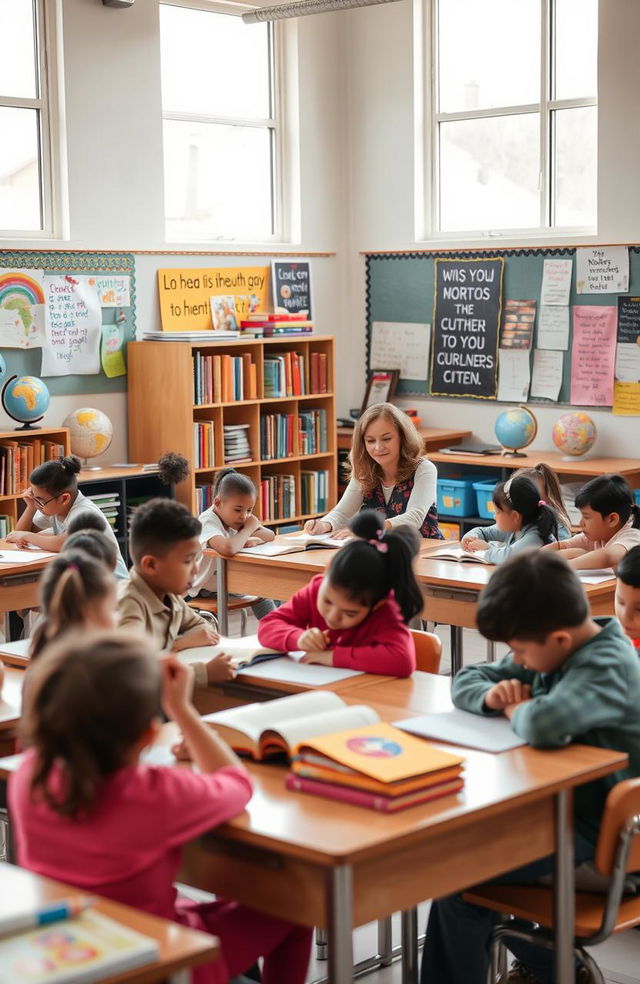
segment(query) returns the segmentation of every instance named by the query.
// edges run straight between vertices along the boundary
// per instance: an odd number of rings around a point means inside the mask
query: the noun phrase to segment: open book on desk
[[[224,653],[232,657],[232,665],[236,669],[287,655],[280,651],[261,646],[256,635],[237,638],[220,637],[218,645],[188,648],[181,650],[178,654],[179,659],[186,664],[197,662],[206,662],[218,655]],[[304,654],[300,653],[293,654],[291,658],[299,658]],[[4,650],[0,650],[1,655]]]
[[[377,713],[366,705],[347,705],[336,693],[320,690],[253,704],[204,715],[202,719],[213,726],[234,750],[248,755],[257,760],[284,753],[288,755],[292,747],[303,741],[317,736],[371,724],[379,720]]]
[[[495,566],[483,557],[484,551],[473,553],[465,550],[460,547],[448,547],[450,548],[436,549],[430,551],[424,555],[429,559],[433,559],[448,560],[469,563],[483,564],[487,566]]]
[[[344,539],[334,539],[328,534],[312,535],[308,533],[284,538],[242,549],[239,553],[248,555],[274,557],[311,549],[336,549],[341,547],[348,541]]]
[[[29,564],[56,557],[58,553],[29,548],[27,549],[18,549],[14,550],[0,551],[0,564],[7,564],[11,565],[24,564]]]

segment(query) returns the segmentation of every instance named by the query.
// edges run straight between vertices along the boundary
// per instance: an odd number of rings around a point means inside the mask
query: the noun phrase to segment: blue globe
[[[31,376],[12,377],[5,383],[2,394],[2,404],[7,414],[15,420],[28,426],[42,417],[50,405],[50,393],[43,381],[36,377]]]
[[[500,413],[495,423],[495,436],[504,449],[514,454],[520,449],[529,445],[535,438],[537,431],[537,420],[529,409],[523,406],[506,410]]]

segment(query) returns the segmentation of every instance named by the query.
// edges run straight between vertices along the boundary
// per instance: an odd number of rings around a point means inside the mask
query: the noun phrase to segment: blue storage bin
[[[438,512],[444,515],[462,517],[475,515],[476,507],[476,494],[474,490],[474,483],[482,479],[482,475],[474,474],[459,479],[449,478],[437,478],[437,504]]]
[[[495,481],[485,481],[475,482],[473,486],[476,494],[478,514],[481,518],[495,520],[495,507],[492,498],[492,494],[496,484]]]
[[[635,489],[634,492],[635,501],[636,505],[640,506],[640,489]]]

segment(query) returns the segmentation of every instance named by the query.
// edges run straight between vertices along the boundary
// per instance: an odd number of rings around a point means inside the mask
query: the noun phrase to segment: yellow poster
[[[640,383],[636,382],[623,382],[616,380],[614,382],[614,400],[612,410],[613,414],[619,415],[636,416],[640,416]]]
[[[237,325],[250,311],[267,311],[270,271],[269,266],[197,269],[158,269],[158,283],[162,331],[186,331],[212,329],[212,297],[214,312],[225,311],[224,328],[232,328],[234,319]],[[218,327],[224,327],[219,320]]]

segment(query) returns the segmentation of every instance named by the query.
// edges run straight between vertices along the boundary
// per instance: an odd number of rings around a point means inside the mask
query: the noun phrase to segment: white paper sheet
[[[618,343],[616,350],[615,373],[615,379],[624,382],[640,382],[640,346],[636,344],[624,343]]]
[[[568,305],[569,301],[573,262],[571,258],[562,259],[550,257],[544,259],[543,268],[543,276],[540,305]]]
[[[45,281],[46,303],[46,340],[43,346],[41,374],[46,377],[76,374],[97,374],[100,370],[100,347],[102,319],[97,290],[85,281],[66,276],[46,276]]]
[[[28,564],[57,556],[57,553],[43,551],[29,550],[13,550],[11,551],[0,551],[0,563],[13,564]]]
[[[528,349],[499,349],[499,381],[497,398],[499,401],[520,403],[527,400],[529,391],[530,375],[530,353]]]
[[[512,731],[509,720],[503,716],[497,717],[478,715],[455,708],[444,712],[428,714],[393,722],[394,726],[412,734],[437,740],[493,753],[498,753],[526,745],[526,742]]]
[[[568,349],[569,343],[569,306],[545,305],[540,307],[537,334],[537,345],[539,349],[564,351]]]
[[[239,677],[245,674],[258,678],[297,683],[308,685],[322,686],[361,674],[361,672],[337,667],[331,667],[318,664],[304,664],[296,662],[288,658],[284,657],[240,669],[237,675]]]
[[[427,381],[428,375],[431,325],[426,323],[399,323],[376,322],[372,323],[369,368],[374,369],[400,369],[400,379]]]
[[[581,294],[600,294],[623,293],[629,291],[629,256],[628,247],[624,246],[579,247],[576,251],[576,293]]]
[[[104,274],[96,274],[86,277],[78,278],[85,281],[97,291],[100,307],[130,307],[130,277],[126,275]]]
[[[534,355],[533,370],[531,388],[531,398],[547,398],[557,402],[562,382],[563,370],[563,352],[542,349],[534,349]]]

